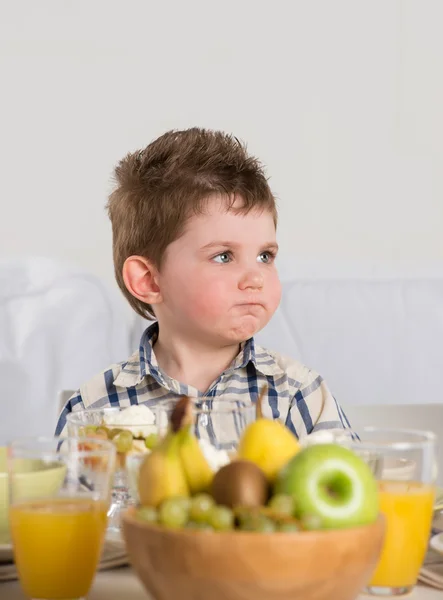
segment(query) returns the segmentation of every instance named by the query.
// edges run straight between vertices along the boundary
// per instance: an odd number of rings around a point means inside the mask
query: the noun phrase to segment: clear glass
[[[224,399],[196,399],[193,403],[194,433],[199,440],[200,445],[209,465],[214,472],[229,462],[236,454],[241,435],[246,427],[256,419],[256,408],[255,404],[238,400]],[[159,437],[163,437],[167,431],[172,411],[177,400],[161,401],[155,408],[155,419]],[[138,503],[138,472],[141,461],[140,456],[135,456],[128,457],[127,466],[131,496]]]
[[[86,596],[91,586],[99,561],[105,534],[110,497],[112,476],[115,466],[115,447],[108,441],[87,438],[81,439],[67,438],[33,438],[14,441],[8,447],[9,521],[15,561],[21,586],[28,597],[37,600],[81,599]]]
[[[436,460],[436,439],[433,433],[425,431],[368,427],[359,432],[359,441],[354,440],[349,432],[348,438],[337,438],[338,442],[349,446],[370,464],[379,482],[380,508],[386,519],[386,530],[384,544],[380,558],[371,580],[365,591],[372,595],[389,597],[409,593],[414,588],[427,551],[432,522],[436,490],[437,465]]]
[[[218,453],[222,459],[226,460],[236,454],[241,435],[247,426],[256,419],[256,405],[250,402],[231,399],[205,399],[196,399],[193,405],[194,423],[194,433],[199,440],[203,450],[210,458]],[[175,405],[175,401],[163,401],[156,406],[156,421],[160,435],[164,435],[167,428],[172,410]]]
[[[76,411],[68,415],[67,420],[68,435],[79,437],[87,435],[98,436],[111,441],[115,445],[117,453],[116,467],[114,475],[111,504],[108,515],[108,528],[107,537],[119,540],[121,536],[121,513],[128,507],[134,504],[135,500],[129,490],[127,466],[134,461],[138,463],[148,451],[145,440],[150,436],[155,435],[157,430],[154,412],[147,409],[137,415],[137,422],[128,422],[128,407],[106,407],[108,408]]]

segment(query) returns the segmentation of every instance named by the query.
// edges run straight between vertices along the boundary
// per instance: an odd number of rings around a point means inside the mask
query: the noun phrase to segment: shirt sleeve
[[[321,376],[314,371],[309,370],[307,376],[293,398],[290,405],[286,424],[297,436],[300,439],[316,431],[323,430],[332,430],[336,429],[341,430],[350,428],[350,425],[343,411],[330,390],[328,386]]]
[[[55,436],[66,437],[67,435],[67,415],[74,410],[80,410],[84,408],[82,397],[79,390],[74,393],[64,406],[59,416],[55,432]]]

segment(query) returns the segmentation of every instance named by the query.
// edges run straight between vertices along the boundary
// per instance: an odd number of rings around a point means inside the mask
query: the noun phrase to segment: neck
[[[159,335],[154,348],[155,355],[159,366],[168,376],[180,382],[194,387],[203,393],[207,391],[211,385],[232,362],[239,352],[240,347],[238,343],[221,347],[212,346],[196,340],[190,341],[188,337],[182,337],[175,332],[172,336],[166,327],[159,328]]]

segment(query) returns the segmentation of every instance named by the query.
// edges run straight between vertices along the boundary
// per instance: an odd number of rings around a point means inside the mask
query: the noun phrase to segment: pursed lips
[[[244,302],[234,305],[237,307],[259,307],[264,308],[264,306],[262,303],[258,302]]]
[[[258,302],[241,302],[243,303],[239,303],[239,305],[243,305],[247,306],[254,305],[260,305],[261,307],[262,303]]]

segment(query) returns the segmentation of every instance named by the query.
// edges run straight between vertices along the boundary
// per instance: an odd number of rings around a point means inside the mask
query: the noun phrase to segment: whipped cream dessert
[[[132,405],[122,410],[108,413],[104,415],[104,425],[113,428],[124,427],[124,429],[131,432],[134,438],[145,438],[152,433],[157,433],[157,428],[155,424],[155,416],[153,411],[145,405]]]

